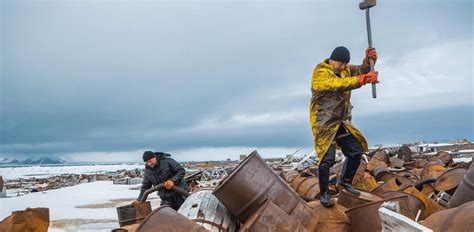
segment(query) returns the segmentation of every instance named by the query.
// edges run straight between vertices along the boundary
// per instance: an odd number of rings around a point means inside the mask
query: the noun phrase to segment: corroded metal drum
[[[50,223],[49,208],[28,208],[20,211],[13,211],[11,215],[4,219],[0,223],[0,231],[5,232],[26,232],[24,231],[33,232],[47,232]]]
[[[192,221],[187,218],[168,206],[161,206],[154,210],[142,221],[137,230],[137,232],[180,232],[184,231],[195,232],[204,232],[208,231],[203,227]]]
[[[376,181],[386,181],[390,179],[395,176],[395,174],[390,172],[388,167],[381,166],[373,169],[373,176],[375,177]]]
[[[373,202],[383,200],[383,198],[375,194],[369,192],[361,191],[360,190],[361,194],[360,196],[356,196],[348,192],[344,189],[343,189],[339,192],[339,196],[337,202],[337,203],[348,209],[364,204]]]
[[[446,171],[447,170],[443,165],[436,163],[428,163],[423,169],[420,174],[420,179],[422,180],[426,180],[430,178],[436,178]]]
[[[325,231],[346,232],[351,232],[351,227],[349,219],[345,211],[348,209],[338,204],[336,204],[332,207],[327,208],[321,205],[319,201],[312,201],[307,204],[314,210],[314,212],[318,214],[319,220],[315,231]]]
[[[319,181],[318,177],[310,176],[312,177],[305,177],[295,190],[296,190],[296,192],[303,196],[308,197],[314,199],[320,192],[319,185]]]
[[[299,173],[297,171],[293,170],[288,170],[290,171],[283,172],[283,177],[286,181],[287,183],[291,183],[298,175],[299,177]]]
[[[377,231],[381,231],[381,223],[379,214],[378,210],[384,201],[382,200],[380,201],[372,202],[360,205],[350,209],[346,211],[351,223],[352,231],[359,231],[363,232],[368,231],[374,232]]]
[[[474,165],[471,165],[471,166],[456,190],[448,204],[448,207],[451,208],[459,206],[469,201],[474,201]]]
[[[467,172],[467,170],[463,168],[454,168],[449,170],[448,170],[441,174],[436,180],[433,187],[438,191],[443,191],[452,194],[456,188],[460,183]]]
[[[388,191],[390,192],[385,192],[383,195],[384,198],[387,198],[402,197],[395,200],[393,200],[398,202],[400,207],[400,214],[404,215],[408,217],[413,220],[415,220],[417,215],[418,211],[423,209],[424,207],[422,202],[417,198],[407,193],[403,192],[402,192]]]
[[[419,222],[423,225],[431,229],[435,232],[453,231],[454,232],[468,232],[473,231],[474,225],[474,201],[470,201],[458,207],[440,211],[431,215],[426,220]]]
[[[181,206],[178,211],[180,213],[185,216],[189,219],[204,227],[206,229],[211,231],[226,232],[230,232],[237,231],[238,224],[237,221],[219,200],[213,195],[211,190],[204,190],[191,194]]]
[[[400,189],[400,187],[401,186],[397,185],[395,177],[391,179],[378,186],[373,190],[372,189],[372,193],[376,194],[380,196],[383,196],[384,193],[390,191],[396,191]]]
[[[284,211],[289,214],[296,206],[300,198],[298,194],[286,184],[284,180],[275,174],[259,155],[255,150],[241,162],[234,170],[231,175],[227,176],[212,193],[225,205],[227,209],[241,221],[244,221],[261,207],[265,201],[270,200]]]
[[[147,202],[143,202],[137,203],[133,205],[127,205],[119,207],[116,208],[118,216],[118,219],[120,227],[137,223],[140,223],[151,211],[151,205],[149,201],[145,201]]]

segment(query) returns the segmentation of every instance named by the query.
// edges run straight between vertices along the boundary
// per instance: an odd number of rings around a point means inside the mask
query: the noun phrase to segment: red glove
[[[363,62],[366,67],[370,66],[369,65],[369,59],[372,59],[375,65],[377,58],[377,53],[375,49],[376,48],[367,48],[365,52],[365,57]]]
[[[368,83],[370,83],[374,84],[379,83],[378,80],[378,72],[374,71],[370,71],[370,72],[366,74],[362,74],[357,76],[359,81],[360,86],[361,85],[364,85]]]
[[[171,180],[166,180],[168,181],[164,182],[164,185],[166,189],[170,189],[174,186],[174,182]]]

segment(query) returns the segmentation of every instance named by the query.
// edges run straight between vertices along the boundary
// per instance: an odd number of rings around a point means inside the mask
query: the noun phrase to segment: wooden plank
[[[408,232],[432,232],[432,230],[416,222],[405,216],[398,213],[392,211],[383,207],[379,208],[380,220],[381,218],[382,230],[384,232],[397,232],[401,231]]]

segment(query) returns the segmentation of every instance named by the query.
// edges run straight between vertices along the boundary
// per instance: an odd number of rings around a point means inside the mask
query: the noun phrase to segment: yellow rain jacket
[[[325,59],[324,61],[317,65],[313,72],[312,79],[312,95],[310,105],[310,122],[314,138],[315,150],[320,163],[333,141],[338,130],[341,125],[345,127],[347,131],[351,133],[360,143],[364,152],[368,152],[368,146],[366,141],[362,134],[351,122],[351,111],[352,107],[350,100],[351,90],[362,87],[361,86],[356,75],[368,73],[370,69],[361,65],[354,65],[348,64],[345,70],[342,71],[338,77],[334,72],[332,65],[329,65],[329,59]]]

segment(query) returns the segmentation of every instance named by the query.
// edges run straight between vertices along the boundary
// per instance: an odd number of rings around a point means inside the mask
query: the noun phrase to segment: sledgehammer
[[[371,34],[370,17],[369,8],[370,8],[376,5],[376,0],[365,0],[359,4],[359,8],[366,11],[366,22],[367,26],[368,44],[369,48],[372,48],[372,38]],[[376,90],[376,84],[372,83],[372,94],[373,98],[376,98],[377,97]],[[374,61],[371,59],[369,59],[370,69],[372,71],[374,71]]]

